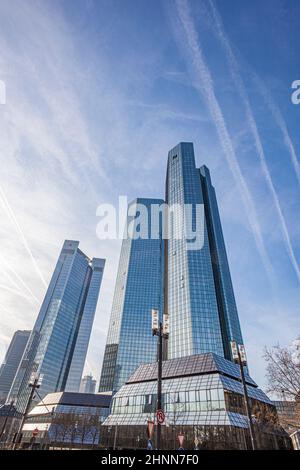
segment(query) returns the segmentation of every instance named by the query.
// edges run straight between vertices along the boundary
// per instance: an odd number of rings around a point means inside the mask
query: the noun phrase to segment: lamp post
[[[16,435],[15,442],[13,446],[13,450],[15,450],[17,446],[20,442],[22,437],[22,431],[25,421],[30,410],[31,404],[34,397],[35,392],[41,385],[43,378],[43,374],[39,375],[35,373],[33,373],[28,384],[28,385],[31,389],[31,390],[25,410],[20,423],[19,429]]]
[[[6,432],[6,428],[8,420],[11,415],[12,410],[14,405],[14,401],[11,401],[10,404],[8,412],[5,418],[4,422],[0,435],[0,444],[1,444],[2,439]]]
[[[167,339],[169,334],[169,319],[167,314],[163,314],[163,322],[159,321],[159,311],[156,309],[152,309],[152,336],[158,336],[158,350],[157,359],[158,367],[157,390],[157,395],[156,412],[162,409],[162,367],[163,345],[163,338]],[[156,445],[158,451],[161,446],[161,424],[157,418],[157,434]]]
[[[76,443],[76,436],[78,428],[78,421],[76,420],[74,424],[74,427],[71,434],[71,448],[75,448],[74,447]]]
[[[116,422],[115,426],[114,439],[113,446],[113,450],[117,449],[116,448],[117,438],[118,429],[118,425]]]
[[[246,355],[244,345],[237,344],[235,341],[230,341],[233,360],[238,364],[239,364],[242,384],[243,385],[244,399],[245,407],[248,418],[249,426],[249,430],[252,450],[256,450],[256,446],[254,430],[253,422],[251,412],[251,408],[247,388],[245,379],[244,368],[247,364]]]
[[[111,447],[110,446],[110,440],[112,427],[110,426],[108,426],[107,431],[108,436],[107,437],[107,443],[108,451]]]

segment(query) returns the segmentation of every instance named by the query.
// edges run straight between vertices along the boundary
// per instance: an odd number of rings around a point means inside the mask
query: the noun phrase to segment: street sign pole
[[[169,323],[167,314],[164,315],[164,319],[163,324],[159,319],[159,313],[157,309],[152,309],[152,334],[158,336],[158,340],[157,361],[158,365],[157,388],[157,395],[156,412],[162,410],[162,373],[163,351],[163,339],[168,338],[169,332]],[[161,446],[161,426],[162,424],[159,419],[156,418],[156,422],[157,426],[156,431],[156,448],[159,450]]]

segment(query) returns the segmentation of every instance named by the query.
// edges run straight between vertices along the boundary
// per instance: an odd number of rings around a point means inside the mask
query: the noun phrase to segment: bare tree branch
[[[293,399],[300,398],[300,361],[294,360],[292,350],[290,348],[281,348],[279,344],[270,349],[266,348],[264,355],[267,365],[266,372],[267,370],[268,392],[271,392],[278,396],[282,396],[283,393],[288,398]]]

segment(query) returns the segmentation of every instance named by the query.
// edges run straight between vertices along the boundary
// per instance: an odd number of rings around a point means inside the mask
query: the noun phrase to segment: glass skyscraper
[[[162,238],[161,225],[158,220],[157,233],[157,238],[151,238],[151,223],[155,224],[154,218],[151,222],[151,210],[152,205],[159,206],[165,202],[163,200],[138,198],[131,203],[129,207],[135,207],[140,204],[147,208],[147,215],[148,221],[147,234],[135,239],[128,236],[127,226],[134,223],[134,230],[138,230],[138,218],[133,215],[128,215],[127,220],[126,233],[122,244],[112,309],[107,341],[104,356],[100,381],[99,392],[114,391],[119,389],[141,363],[156,360],[156,351],[157,339],[152,336],[151,323],[151,308],[157,308],[161,313],[163,306],[163,292],[164,254]],[[139,211],[134,209],[133,213],[137,215]]]
[[[31,332],[26,330],[19,330],[14,333],[12,338],[3,363],[0,368],[0,404],[5,402],[21,360],[28,340]]]
[[[168,358],[175,358],[208,352],[212,352],[231,360],[230,341],[234,340],[241,344],[243,343],[234,295],[218,209],[215,192],[211,182],[209,170],[204,166],[197,170],[195,163],[193,143],[180,143],[169,152],[168,159],[166,190],[166,201],[169,205],[178,204],[190,204],[193,208],[193,215],[197,205],[204,205],[204,220],[199,230],[203,230],[203,247],[197,250],[189,249],[186,239],[176,239],[171,237],[167,244],[167,264],[166,283],[170,329],[168,345]]]
[[[170,151],[168,157],[165,200],[170,210],[167,227],[167,238],[161,235],[160,239],[124,239],[122,246],[113,304],[107,342],[102,369],[99,391],[117,391],[140,364],[156,360],[156,339],[151,338],[151,325],[150,312],[152,308],[159,308],[160,314],[169,313],[169,337],[166,349],[168,360],[203,353],[214,353],[231,361],[230,341],[243,343],[221,225],[215,191],[212,185],[208,168],[204,166],[196,168],[193,143],[180,143]],[[186,238],[186,225],[190,221],[191,229],[203,243],[193,246],[193,241]],[[183,209],[188,204],[190,208],[190,218],[181,218],[182,212],[172,212],[172,208],[179,207]],[[149,207],[154,204],[164,204],[163,200],[137,199]],[[196,215],[200,213],[202,217],[197,222]]]
[[[10,399],[14,399],[19,410],[24,410],[30,390],[28,384],[32,373],[36,373],[43,379],[36,400],[39,401],[39,397],[43,398],[46,394],[59,391],[79,391],[88,345],[104,269],[105,260],[96,258],[90,259],[79,249],[79,242],[66,240],[63,246],[42,305],[10,392]]]
[[[83,377],[81,382],[80,391],[82,393],[90,393],[94,394],[96,390],[96,385],[97,381],[93,378],[92,374],[91,374]]]

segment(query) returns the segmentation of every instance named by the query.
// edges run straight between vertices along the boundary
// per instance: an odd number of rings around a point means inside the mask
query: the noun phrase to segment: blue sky
[[[116,203],[119,194],[130,197],[163,197],[167,152],[180,141],[194,141],[197,164],[209,166],[217,194],[236,297],[252,375],[261,385],[265,384],[262,354],[265,345],[288,344],[299,335],[300,275],[300,166],[300,107],[291,103],[291,83],[299,78],[299,23],[300,5],[298,1],[176,0],[140,0],[10,1],[0,0],[0,79],[6,83],[6,105],[0,105],[0,214],[0,362],[15,328],[32,328],[64,238],[78,239],[82,250],[89,255],[108,258],[93,331],[86,370],[99,376],[108,325],[120,247],[120,241],[101,241],[96,238],[96,207],[103,202]]]

